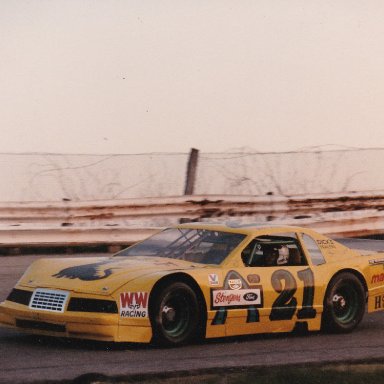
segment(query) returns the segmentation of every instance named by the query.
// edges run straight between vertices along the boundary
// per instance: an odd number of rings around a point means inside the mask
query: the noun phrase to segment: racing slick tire
[[[200,320],[200,309],[197,297],[193,289],[188,285],[182,282],[176,282],[166,286],[156,295],[151,313],[151,321],[153,329],[153,343],[165,346],[174,346],[188,343],[199,338]]]
[[[343,272],[332,279],[327,289],[324,301],[324,309],[322,323],[324,329],[329,332],[336,333],[347,333],[356,328],[363,318],[365,311],[365,291],[363,286],[359,279],[354,274],[347,272]]]

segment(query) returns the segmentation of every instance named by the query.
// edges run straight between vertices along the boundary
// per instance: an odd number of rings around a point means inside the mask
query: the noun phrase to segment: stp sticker
[[[212,286],[217,286],[219,285],[219,281],[218,276],[217,274],[209,274],[208,276],[209,284]]]
[[[259,306],[263,305],[262,304],[261,288],[254,289],[240,289],[235,291],[233,290],[212,290],[212,307],[236,307]]]
[[[148,317],[148,292],[124,292],[120,294],[120,316],[124,318],[141,318]]]
[[[256,274],[251,274],[247,276],[247,279],[250,284],[252,284],[259,283],[260,281],[260,276]]]

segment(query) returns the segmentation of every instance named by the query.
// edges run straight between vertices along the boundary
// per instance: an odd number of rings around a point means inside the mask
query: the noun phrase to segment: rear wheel
[[[167,345],[176,345],[188,343],[198,338],[200,325],[200,312],[199,305],[196,294],[191,287],[184,283],[180,282],[176,282],[165,287],[156,295],[151,313],[151,319],[153,330],[153,339],[156,344]]]
[[[348,272],[344,272],[336,276],[329,284],[324,302],[323,325],[325,329],[331,332],[345,333],[353,330],[362,320],[365,310],[365,293],[363,285],[356,276]]]

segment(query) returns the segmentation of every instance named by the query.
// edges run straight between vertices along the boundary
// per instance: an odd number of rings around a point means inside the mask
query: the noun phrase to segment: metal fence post
[[[192,148],[190,152],[187,169],[187,171],[185,187],[184,195],[192,195],[194,192],[195,183],[198,158],[199,150]]]

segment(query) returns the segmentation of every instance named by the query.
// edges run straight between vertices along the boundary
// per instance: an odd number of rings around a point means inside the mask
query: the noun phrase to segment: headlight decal
[[[118,310],[116,302],[111,300],[94,299],[82,298],[71,298],[68,306],[67,311],[85,312],[109,313],[118,313]]]
[[[24,305],[29,305],[33,292],[19,289],[13,289],[5,300],[9,301]]]

